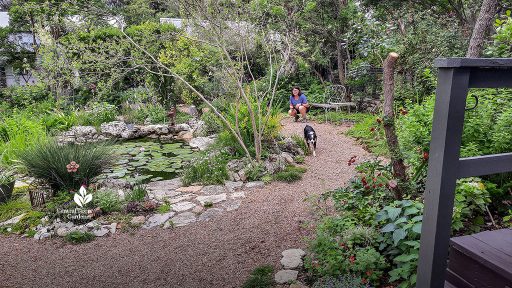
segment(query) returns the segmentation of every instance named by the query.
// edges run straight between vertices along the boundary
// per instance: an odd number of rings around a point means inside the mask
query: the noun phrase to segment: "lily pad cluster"
[[[131,141],[114,145],[114,150],[117,155],[118,160],[112,169],[106,170],[99,178],[123,179],[133,183],[144,183],[154,181],[165,180],[175,178],[182,168],[184,164],[192,159],[194,152],[191,147],[182,142],[170,143],[162,143],[154,141]]]

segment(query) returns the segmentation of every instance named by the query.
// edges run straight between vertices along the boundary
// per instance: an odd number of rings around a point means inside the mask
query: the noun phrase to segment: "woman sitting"
[[[292,94],[290,97],[290,106],[289,115],[295,118],[295,122],[297,122],[299,118],[299,113],[302,117],[301,121],[304,122],[307,120],[306,113],[308,113],[310,108],[309,104],[307,102],[306,96],[302,93],[299,87],[294,87],[292,90]]]

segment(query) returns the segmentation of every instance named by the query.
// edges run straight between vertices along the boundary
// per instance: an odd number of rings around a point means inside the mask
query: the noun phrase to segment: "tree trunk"
[[[336,42],[337,50],[337,55],[338,75],[340,83],[340,84],[344,85],[345,83],[345,75],[344,56],[342,45],[344,43],[340,42]]]
[[[395,129],[393,106],[394,98],[394,72],[395,64],[398,58],[398,54],[393,52],[388,55],[383,65],[384,73],[384,108],[383,106],[384,115],[383,120],[385,133],[387,142],[391,156],[391,160],[393,171],[393,175],[398,181],[398,185],[396,187],[392,187],[394,191],[396,199],[402,199],[403,192],[407,179],[406,169],[403,158],[400,152],[399,144]]]
[[[483,49],[483,45],[487,35],[488,30],[492,24],[492,20],[496,14],[497,8],[497,0],[484,0],[481,7],[479,15],[474,28],[467,52],[466,57],[471,58],[479,58],[481,54]]]

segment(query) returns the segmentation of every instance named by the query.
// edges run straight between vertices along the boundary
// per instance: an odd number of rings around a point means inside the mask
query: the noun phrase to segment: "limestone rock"
[[[282,152],[280,156],[283,157],[288,164],[294,164],[294,160],[292,155],[286,152]]]
[[[226,189],[224,186],[218,185],[211,185],[209,186],[205,186],[201,191],[202,194],[209,195],[214,195],[219,194],[226,193]]]
[[[184,226],[197,221],[196,215],[194,213],[190,212],[186,212],[179,214],[171,218],[170,222],[172,222],[172,225],[176,227]],[[169,222],[164,225],[164,228],[166,228],[170,226],[170,224]]]
[[[226,211],[231,211],[235,210],[239,208],[241,204],[241,200],[231,200],[222,204],[222,205]]]
[[[235,199],[238,198],[245,198],[245,192],[241,191],[242,192],[235,192],[231,194],[231,198]]]
[[[119,121],[112,121],[114,122],[105,123],[101,124],[101,132],[107,136],[115,138],[120,138],[122,137],[122,133],[128,130],[126,123]]]
[[[198,137],[190,140],[189,145],[193,148],[197,148],[202,151],[202,150],[206,150],[209,146],[215,142],[215,138],[211,137]]]
[[[223,210],[219,208],[209,208],[203,213],[199,216],[199,220],[202,221],[208,221],[212,218],[217,216],[223,213]]]
[[[181,187],[175,190],[178,192],[187,193],[198,193],[202,188],[203,190],[203,186],[189,186],[185,187]]]
[[[198,201],[204,206],[205,204],[209,202],[214,204],[217,203],[224,201],[227,199],[227,195],[225,194],[219,194],[215,195],[203,196],[199,196],[195,199]]]
[[[176,212],[181,212],[189,210],[195,207],[196,205],[196,204],[189,202],[185,201],[183,202],[179,202],[175,204],[172,205],[172,210]]]
[[[245,186],[245,187],[250,189],[253,188],[261,188],[265,186],[264,182],[260,181],[256,181],[252,182],[248,182]]]
[[[291,282],[289,281],[294,281],[296,280],[298,275],[298,271],[290,270],[281,270],[275,274],[275,281],[279,284],[285,284]]]
[[[26,214],[27,213],[24,213],[20,215],[12,218],[6,221],[0,223],[0,227],[3,226],[9,225],[13,225],[19,222]]]
[[[185,123],[181,123],[183,124],[178,124],[174,126],[174,130],[178,132],[179,131],[190,131],[193,129],[190,127],[191,126]]]
[[[294,269],[302,266],[303,264],[302,258],[306,253],[301,249],[289,249],[282,252],[283,257],[280,262],[282,262],[281,263],[285,269]]]
[[[278,146],[280,150],[280,151],[287,152],[294,156],[301,155],[299,156],[304,156],[304,152],[294,140],[290,137],[288,137],[283,140],[278,142]]]
[[[148,218],[145,223],[143,227],[147,229],[155,227],[163,224],[171,218],[175,213],[173,212],[167,212],[169,213],[160,214],[156,214]]]
[[[240,181],[236,182],[230,181],[226,181],[224,185],[229,192],[233,192],[241,189],[243,185],[243,182]]]

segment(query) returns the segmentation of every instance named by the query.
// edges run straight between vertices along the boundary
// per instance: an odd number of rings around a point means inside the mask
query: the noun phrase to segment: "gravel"
[[[240,287],[254,268],[260,265],[270,264],[279,269],[282,251],[290,247],[307,248],[302,237],[310,235],[310,230],[302,225],[313,218],[309,204],[303,198],[342,186],[354,173],[353,166],[346,166],[350,156],[356,155],[370,158],[369,154],[352,140],[342,135],[347,127],[311,123],[318,135],[317,157],[306,157],[305,165],[308,169],[302,180],[291,184],[276,182],[247,194],[238,210],[226,212],[210,220],[174,229],[141,229],[134,233],[117,233],[111,237],[97,238],[94,242],[77,245],[66,244],[60,240],[38,241],[12,236],[0,236],[0,272],[1,287],[68,287],[72,286],[119,287]],[[282,133],[303,135],[304,124],[285,119]]]

